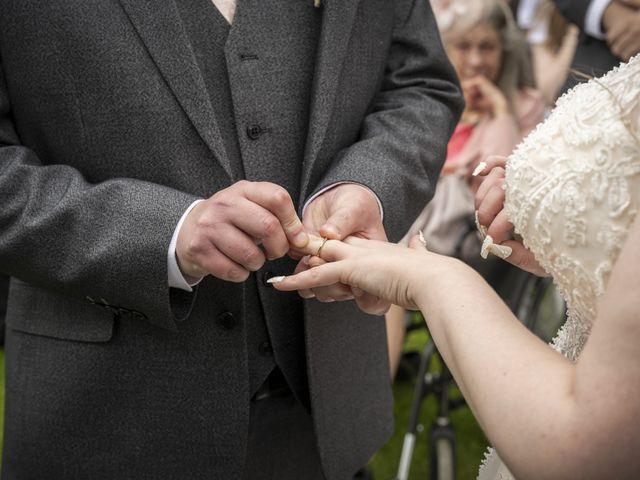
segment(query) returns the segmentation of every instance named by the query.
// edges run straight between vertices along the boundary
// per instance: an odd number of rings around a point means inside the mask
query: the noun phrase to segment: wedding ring
[[[323,236],[322,242],[317,251],[315,254],[315,256],[320,257],[321,253],[321,251],[324,246],[328,240],[328,238],[324,237]]]

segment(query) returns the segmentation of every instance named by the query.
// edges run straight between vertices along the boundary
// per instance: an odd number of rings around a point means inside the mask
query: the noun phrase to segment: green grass
[[[410,380],[397,380],[394,385],[394,412],[396,423],[394,435],[384,447],[375,455],[370,464],[375,476],[375,480],[389,480],[395,478],[398,469],[403,439],[408,423],[415,385],[415,377]],[[467,406],[454,411],[451,415],[452,424],[456,434],[456,478],[460,480],[472,479],[476,478],[479,465],[488,442]],[[423,403],[419,422],[423,427],[418,433],[409,475],[409,479],[424,480],[429,479],[429,464],[428,439],[430,428],[435,419],[437,410],[435,398],[431,395]],[[421,352],[428,341],[428,334],[424,328],[410,333],[405,346],[405,352]],[[432,372],[439,371],[440,366],[436,364],[431,367]],[[453,390],[452,395],[459,395],[458,390]]]

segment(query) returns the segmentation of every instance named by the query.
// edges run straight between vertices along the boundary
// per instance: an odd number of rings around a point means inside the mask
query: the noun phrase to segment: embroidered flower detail
[[[608,184],[608,179],[606,173],[603,171],[594,171],[592,175],[590,183],[594,201],[599,203],[603,201],[605,197]]]
[[[599,230],[596,239],[604,248],[604,252],[610,257],[618,255],[624,243],[627,233],[626,229],[611,225],[607,228]]]
[[[611,181],[609,190],[608,201],[611,211],[609,215],[614,218],[619,216],[629,205],[630,201],[630,195],[627,182],[625,178],[614,177]]]
[[[583,246],[586,245],[586,231],[587,227],[584,219],[578,219],[575,218],[567,220],[563,233],[564,241],[571,247]]]
[[[576,216],[585,211],[586,207],[585,202],[585,198],[582,192],[581,183],[578,179],[572,179],[567,181],[562,188],[561,194],[561,199],[564,206],[564,212],[567,218],[571,218]]]

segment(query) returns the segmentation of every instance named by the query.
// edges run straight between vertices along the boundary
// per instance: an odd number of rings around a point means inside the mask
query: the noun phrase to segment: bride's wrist
[[[460,280],[474,272],[470,267],[463,262],[455,258],[443,255],[435,254],[429,254],[428,260],[418,267],[420,274],[414,277],[409,289],[409,297],[418,308],[422,311],[431,309],[435,305],[446,301],[449,295],[455,290],[455,286],[461,283]]]
[[[413,269],[415,273],[412,276],[412,280],[409,287],[409,295],[412,301],[417,304],[428,295],[432,281],[432,277],[434,277],[434,270],[439,270],[429,258],[429,262],[417,263]]]

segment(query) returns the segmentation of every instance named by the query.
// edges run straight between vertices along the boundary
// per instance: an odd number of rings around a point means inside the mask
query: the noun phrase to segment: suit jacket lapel
[[[176,5],[173,1],[153,0],[119,0],[159,70],[185,112],[204,141],[212,151],[231,179],[233,179],[232,171],[204,82],[195,58],[185,34]]]
[[[331,114],[347,48],[349,41],[353,23],[360,0],[323,0],[322,5],[323,11],[322,26],[317,54],[311,104],[309,128],[305,151],[304,163],[302,172],[301,195],[305,196],[308,188],[314,162],[319,152],[326,133]]]

